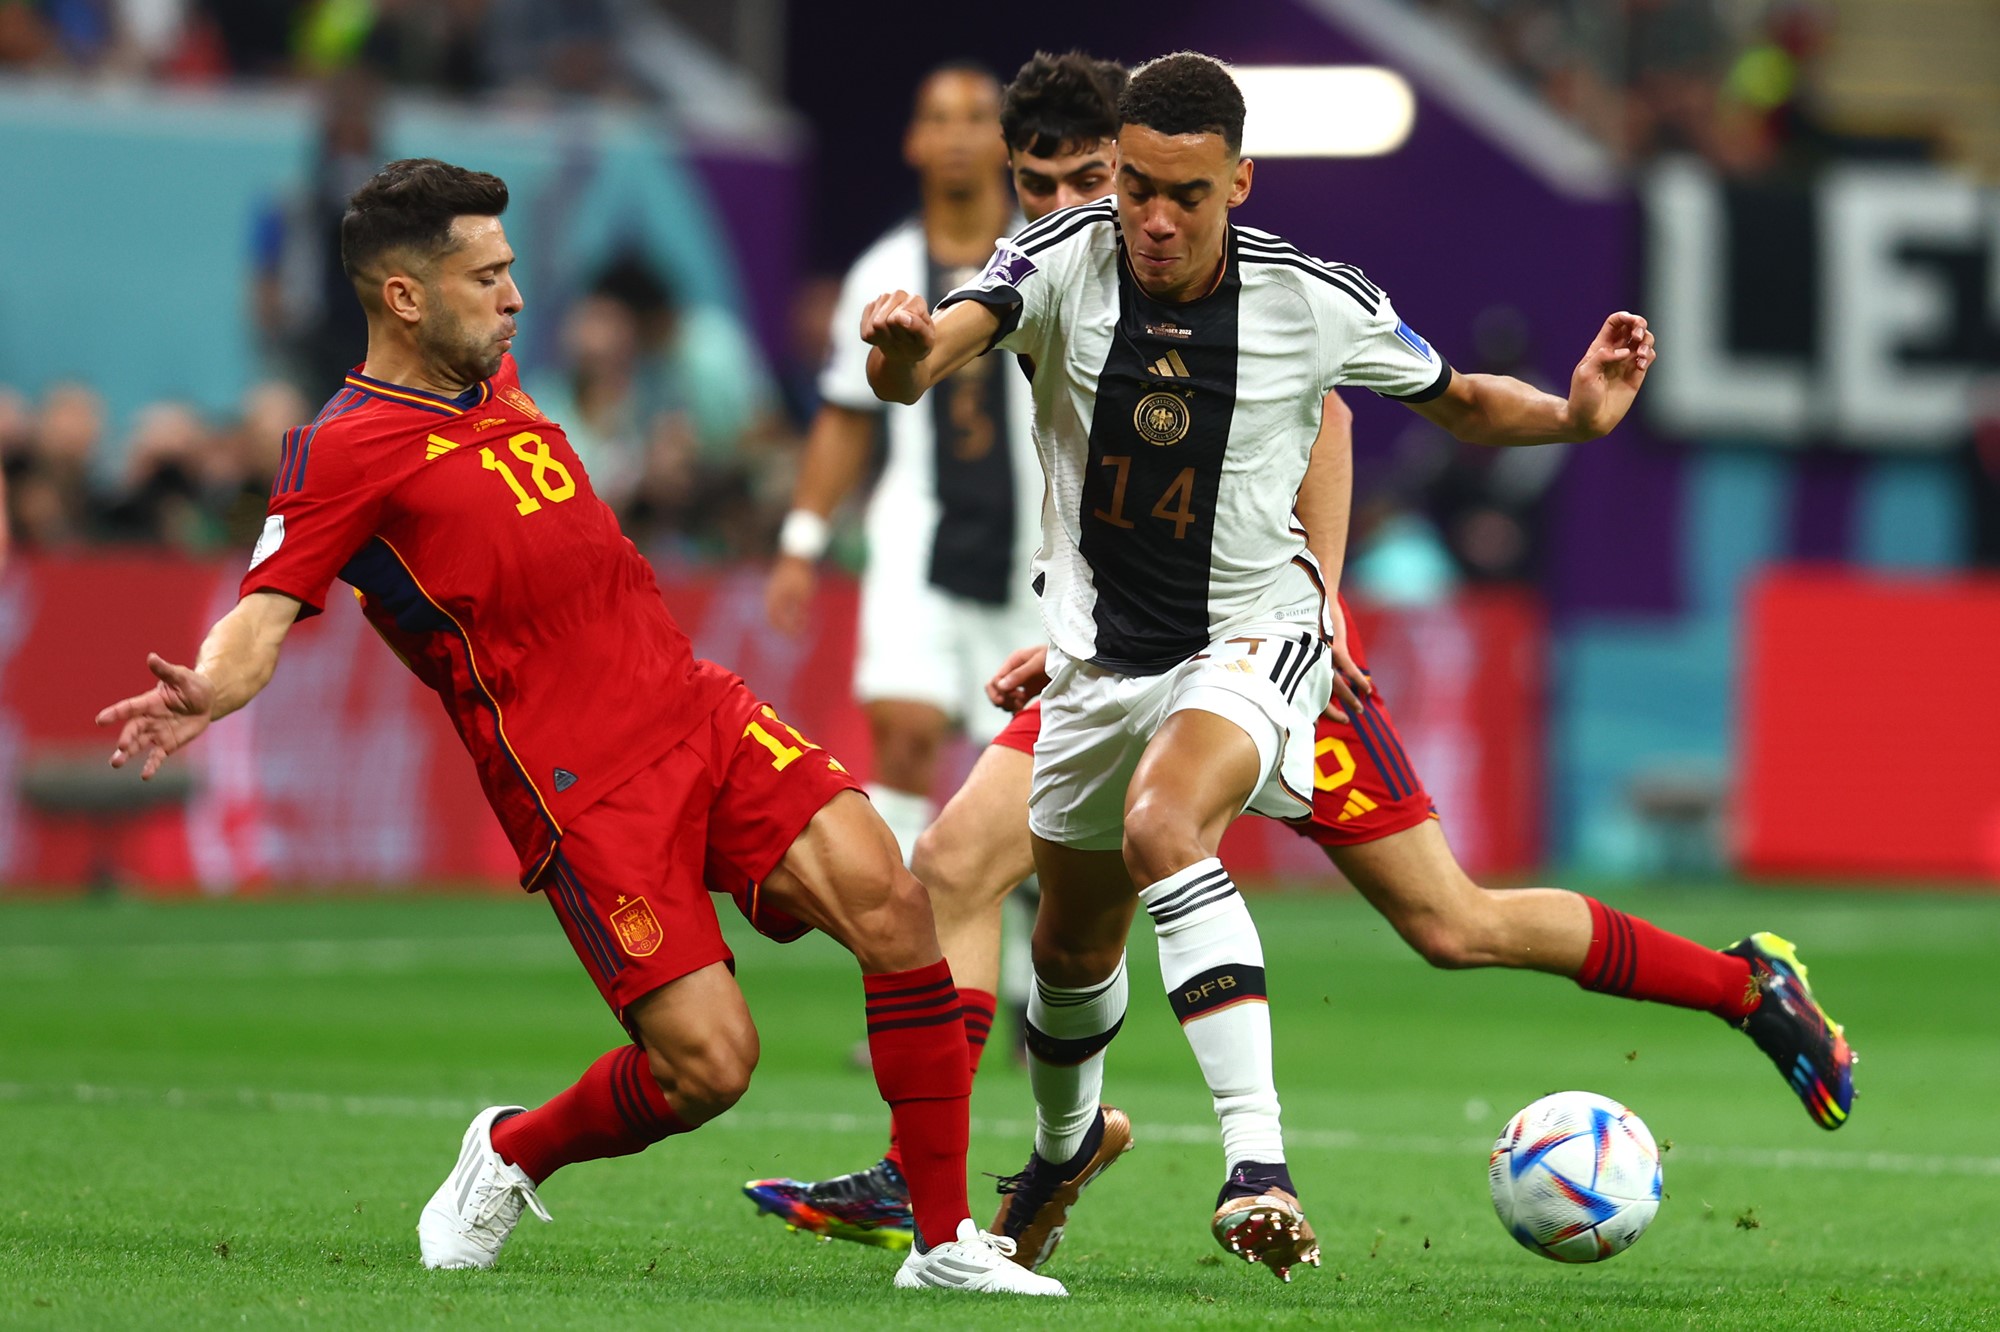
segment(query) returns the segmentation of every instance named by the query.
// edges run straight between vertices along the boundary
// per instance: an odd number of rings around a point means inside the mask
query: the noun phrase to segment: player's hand
[[[141,779],[150,779],[159,769],[167,757],[197,738],[211,723],[215,689],[209,681],[190,668],[170,663],[157,654],[149,654],[147,664],[158,681],[154,689],[104,708],[96,717],[97,726],[121,726],[119,737],[109,763],[119,769],[136,757],[143,760]]]
[[[816,568],[814,563],[797,556],[779,555],[774,563],[766,586],[765,597],[767,617],[772,626],[788,636],[798,637],[806,627],[807,612],[816,586]]]
[[[1624,418],[1657,355],[1654,336],[1643,317],[1625,311],[1611,314],[1573,372],[1568,404],[1570,420],[1578,433],[1593,438],[1607,433]]]
[[[1038,646],[1018,649],[1009,655],[1000,671],[990,680],[986,688],[989,699],[995,706],[1011,713],[1018,712],[1040,695],[1051,681],[1047,671],[1047,646]]]
[[[912,294],[899,290],[876,298],[864,309],[860,330],[863,340],[881,349],[887,360],[912,364],[926,359],[935,345],[936,331],[927,303],[921,294]]]
[[[1364,710],[1363,699],[1372,694],[1372,681],[1353,658],[1347,643],[1345,615],[1335,614],[1329,632],[1329,647],[1333,666],[1332,697],[1323,711],[1323,716],[1345,723]]]

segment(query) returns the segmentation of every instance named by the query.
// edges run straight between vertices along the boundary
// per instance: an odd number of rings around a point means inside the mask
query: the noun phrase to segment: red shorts
[[[1436,816],[1434,806],[1407,757],[1379,686],[1355,722],[1338,722],[1322,717],[1317,724],[1314,808],[1310,818],[1287,822],[1296,832],[1323,846],[1348,846],[1372,842],[1406,830]],[[1040,728],[1041,710],[1038,702],[1021,709],[991,743],[1032,754]],[[1360,634],[1343,602],[1348,648],[1355,661],[1366,670]]]
[[[988,743],[1032,755],[1039,735],[1041,720],[1041,705],[1039,699],[1030,702],[1013,716],[1009,723]]]
[[[728,677],[709,723],[568,822],[559,845],[533,887],[547,896],[573,946],[605,999],[622,1020],[627,1005],[660,986],[715,962],[732,962],[709,893],[731,894],[759,929],[784,922],[758,922],[757,888],[820,809],[841,791],[862,789],[837,761],[785,724],[735,676],[710,663],[698,662],[696,670]]]

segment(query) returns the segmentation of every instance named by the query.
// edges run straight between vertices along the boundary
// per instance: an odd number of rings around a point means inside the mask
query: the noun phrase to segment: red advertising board
[[[1767,874],[2000,880],[2000,692],[1994,688],[1994,662],[2000,662],[2000,579],[1913,580],[1783,568],[1764,575],[1749,597],[1742,736],[1740,859],[1745,870]]]
[[[99,706],[147,687],[146,652],[191,662],[203,630],[233,602],[238,568],[144,554],[17,560],[0,580],[0,883],[63,887],[108,874],[132,888],[220,893],[290,885],[512,884],[513,862],[442,708],[376,639],[354,606],[342,601],[294,629],[276,677],[262,695],[179,757],[190,778],[181,797],[135,815],[114,810],[136,775],[99,770],[112,739],[91,724]],[[1533,600],[1516,594],[1485,594],[1423,611],[1358,609],[1375,673],[1388,693],[1412,760],[1440,807],[1455,848],[1476,873],[1526,872],[1540,857],[1542,625]],[[872,758],[865,720],[850,698],[857,594],[847,580],[826,579],[804,635],[792,640],[767,628],[759,568],[662,573],[667,599],[702,655],[735,668],[794,725],[865,775]],[[1282,827],[1252,818],[1234,829],[1224,850],[1239,877],[1324,877],[1328,872],[1318,851]],[[970,765],[972,750],[961,745],[941,778],[944,796]]]

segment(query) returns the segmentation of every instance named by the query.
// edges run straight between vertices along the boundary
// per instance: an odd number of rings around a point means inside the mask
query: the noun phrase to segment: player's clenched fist
[[[914,363],[927,357],[935,344],[936,329],[924,296],[898,290],[881,296],[870,302],[863,312],[861,330],[863,340],[881,349],[885,357],[894,361]]]

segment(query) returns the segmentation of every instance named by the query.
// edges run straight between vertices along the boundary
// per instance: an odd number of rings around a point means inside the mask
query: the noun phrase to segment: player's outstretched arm
[[[1312,446],[1307,469],[1295,503],[1295,513],[1306,532],[1306,544],[1326,581],[1327,603],[1321,631],[1329,640],[1334,665],[1333,698],[1326,713],[1340,721],[1350,720],[1346,709],[1361,709],[1361,700],[1373,687],[1353,659],[1345,641],[1345,618],[1335,600],[1344,563],[1351,508],[1353,464],[1352,455],[1352,412],[1336,392],[1328,392],[1323,402],[1322,424]]]
[[[95,719],[99,726],[119,726],[119,739],[109,762],[116,769],[137,757],[143,760],[141,776],[150,780],[168,756],[195,740],[213,721],[244,706],[268,683],[275,669],[282,645],[302,603],[281,593],[256,592],[245,597],[208,632],[193,670],[149,653],[147,665],[158,681],[152,690],[104,708]]]
[[[1657,355],[1653,335],[1642,317],[1624,311],[1609,317],[1573,372],[1568,399],[1563,399],[1508,376],[1455,374],[1443,395],[1412,407],[1464,442],[1502,446],[1588,441],[1605,435],[1625,417]]]
[[[880,296],[865,308],[860,329],[863,340],[873,345],[867,366],[870,386],[882,400],[913,405],[929,389],[986,351],[1000,330],[999,317],[984,305],[969,300],[953,306],[934,318],[922,296],[899,291]]]

